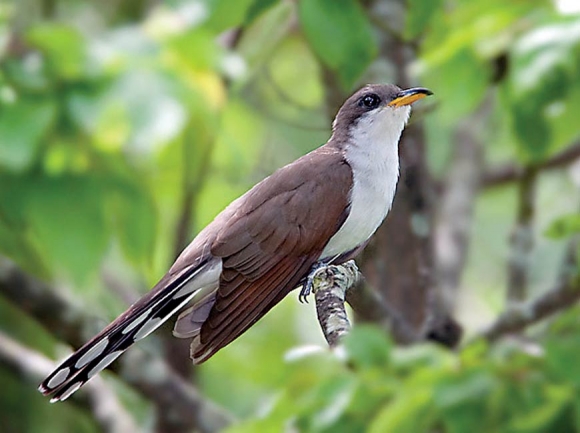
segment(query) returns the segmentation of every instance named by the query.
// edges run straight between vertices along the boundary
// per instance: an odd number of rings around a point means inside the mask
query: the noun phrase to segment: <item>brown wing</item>
[[[201,334],[192,342],[192,357],[195,362],[202,362],[243,333],[296,286],[318,259],[327,242],[343,223],[348,213],[348,198],[352,184],[352,171],[338,150],[322,147],[278,171],[255,187],[244,196],[237,211],[217,236],[211,246],[211,255],[223,259],[223,271],[213,305],[201,328]]]

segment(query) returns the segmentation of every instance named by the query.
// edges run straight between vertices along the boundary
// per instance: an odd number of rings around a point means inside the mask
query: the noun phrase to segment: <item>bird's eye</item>
[[[367,94],[360,99],[359,105],[363,106],[368,109],[373,109],[378,107],[381,101],[379,97],[375,94]]]

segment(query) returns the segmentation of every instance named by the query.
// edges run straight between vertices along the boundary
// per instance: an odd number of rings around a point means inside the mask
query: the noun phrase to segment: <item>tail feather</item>
[[[193,338],[199,334],[202,326],[208,317],[215,303],[216,297],[216,292],[217,286],[210,293],[190,307],[185,310],[179,315],[174,327],[173,335],[178,338]]]
[[[163,278],[153,290],[139,300],[117,319],[67,359],[40,384],[39,391],[45,395],[53,395],[51,402],[64,400],[74,393],[92,377],[112,363],[116,359],[135,342],[144,338],[155,330],[180,309],[186,305],[204,286],[214,283],[219,277],[221,270],[221,261],[208,260],[193,267],[188,268],[174,276]]]

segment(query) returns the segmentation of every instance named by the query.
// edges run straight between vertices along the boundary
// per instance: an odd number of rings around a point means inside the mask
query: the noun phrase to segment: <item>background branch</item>
[[[117,433],[136,432],[140,431],[132,417],[120,404],[115,394],[105,383],[102,378],[96,377],[83,388],[86,392],[74,394],[70,399],[72,403],[85,410],[90,411],[103,432],[110,433]],[[30,388],[35,389],[38,385],[57,365],[39,353],[23,346],[5,334],[0,331],[0,364],[22,379]]]
[[[484,171],[482,178],[482,187],[486,188],[490,188],[521,180],[524,175],[525,169],[519,165],[510,163],[502,166],[488,169]],[[560,152],[540,163],[536,167],[539,171],[543,171],[561,168],[570,165],[580,158],[580,141],[572,144]]]
[[[161,359],[136,347],[134,347],[110,367],[122,380],[134,387],[155,404],[158,410],[170,415],[170,418],[177,428],[184,426],[195,427],[203,432],[216,432],[233,422],[233,417],[213,403],[203,398],[193,386],[178,375]],[[79,347],[91,336],[103,328],[103,322],[91,316],[56,293],[55,289],[27,275],[9,260],[0,256],[0,293],[37,320],[59,339],[75,347]]]
[[[510,256],[508,262],[508,280],[507,295],[508,305],[512,305],[523,301],[527,298],[530,257],[533,247],[533,223],[535,207],[535,202],[536,184],[538,169],[534,166],[529,166],[524,169],[524,173],[519,183],[518,190],[518,197],[516,222],[511,235],[510,244]]]
[[[496,319],[496,321],[480,334],[478,338],[484,338],[488,340],[493,341],[507,334],[520,332],[528,326],[546,318],[560,311],[567,309],[580,300],[580,280],[578,276],[577,263],[577,255],[578,241],[576,240],[570,243],[560,278],[553,289],[539,296],[535,299],[527,303],[521,304],[514,308],[509,308]]]

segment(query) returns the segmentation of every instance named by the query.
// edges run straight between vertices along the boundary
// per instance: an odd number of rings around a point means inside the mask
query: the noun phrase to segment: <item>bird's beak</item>
[[[403,90],[397,95],[398,96],[386,105],[393,107],[400,107],[410,105],[415,102],[434,93],[425,88],[417,87]]]

